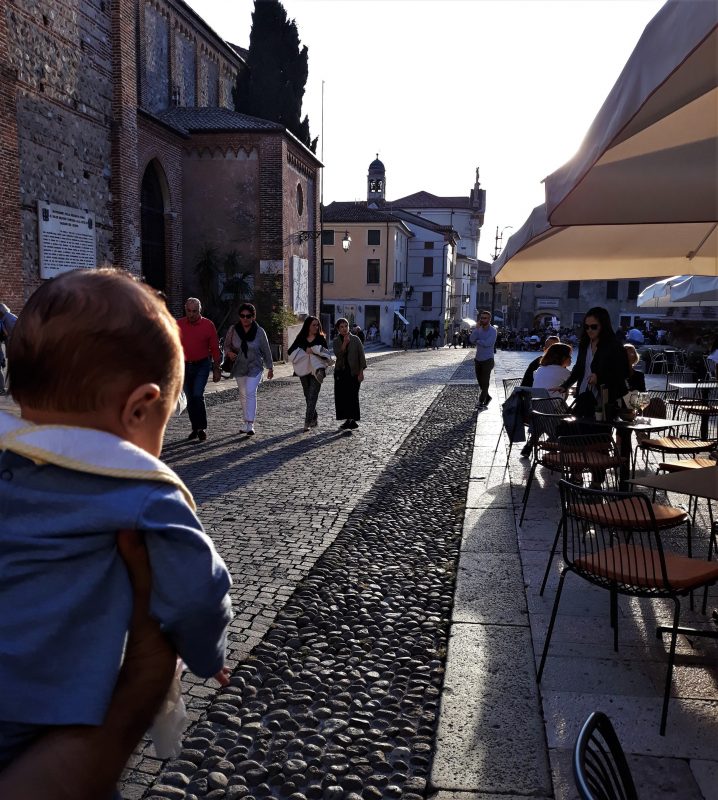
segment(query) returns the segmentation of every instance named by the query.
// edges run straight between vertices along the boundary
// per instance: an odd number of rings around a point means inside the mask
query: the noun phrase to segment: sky
[[[302,112],[309,115],[311,136],[321,135],[317,151],[324,164],[323,202],[365,200],[367,169],[378,153],[386,168],[386,196],[388,201],[422,190],[441,196],[468,196],[479,167],[481,186],[488,194],[478,257],[490,262],[495,254],[497,228],[504,243],[544,198],[542,180],[572,157],[648,23],[663,4],[663,0],[281,0],[309,53],[309,74]],[[248,48],[254,0],[185,0],[223,39]]]

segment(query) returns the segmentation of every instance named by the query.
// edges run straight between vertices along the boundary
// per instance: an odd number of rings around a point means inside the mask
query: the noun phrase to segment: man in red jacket
[[[187,408],[192,430],[187,440],[206,441],[207,416],[204,393],[211,368],[213,375],[213,381],[217,383],[221,379],[219,342],[215,325],[208,319],[201,316],[201,300],[191,297],[185,302],[185,316],[178,320],[185,361],[184,391],[187,399]]]

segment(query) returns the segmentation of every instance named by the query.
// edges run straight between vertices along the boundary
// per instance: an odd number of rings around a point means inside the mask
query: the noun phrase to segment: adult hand
[[[363,382],[364,378],[364,373],[362,369],[357,375],[357,379],[360,383]]]
[[[597,375],[595,373],[591,373],[588,379],[587,384],[587,385],[592,386],[597,385],[598,381]]]
[[[213,382],[219,382],[221,379],[221,370],[220,365],[214,365],[213,368]]]
[[[176,653],[162,633],[157,622],[149,616],[149,601],[151,586],[151,575],[148,556],[140,535],[133,530],[118,533],[118,549],[127,566],[133,588],[134,606],[124,660],[103,726],[63,726],[41,736],[0,774],[0,797],[15,800],[109,800],[125,765],[165,698],[175,671]]]
[[[267,374],[267,378],[270,380],[273,379],[274,375],[273,369],[269,369]]]

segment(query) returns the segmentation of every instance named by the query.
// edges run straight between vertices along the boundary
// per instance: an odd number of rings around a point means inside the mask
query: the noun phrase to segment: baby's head
[[[159,456],[165,427],[177,400],[183,376],[183,356],[176,323],[156,291],[123,271],[104,268],[96,270],[78,270],[64,274],[45,283],[32,295],[20,314],[8,347],[8,374],[12,396],[21,407],[23,417],[37,422],[78,424],[110,431]]]

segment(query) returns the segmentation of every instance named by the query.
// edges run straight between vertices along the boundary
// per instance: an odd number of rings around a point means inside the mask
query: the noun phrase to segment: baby
[[[12,397],[20,405],[21,418],[0,412],[0,766],[0,770],[51,726],[102,724],[120,670],[132,607],[132,592],[126,568],[115,546],[120,529],[142,532],[152,571],[150,612],[192,672],[228,685],[230,672],[224,665],[227,626],[231,618],[230,575],[195,514],[192,496],[177,475],[159,460],[166,425],[175,408],[182,383],[183,359],[177,326],[157,292],[122,271],[103,269],[66,273],[42,285],[25,305],[13,332],[8,361]]]

